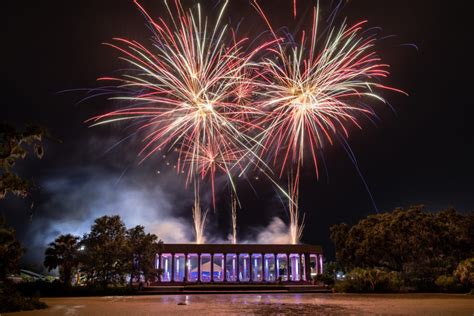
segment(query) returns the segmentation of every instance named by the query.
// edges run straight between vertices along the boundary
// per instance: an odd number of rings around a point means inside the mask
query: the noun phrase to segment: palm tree
[[[48,248],[46,249],[45,254],[44,266],[50,271],[54,269],[59,268],[60,277],[66,286],[70,286],[73,273],[78,265],[79,237],[69,234],[65,235],[61,235],[56,238],[54,242],[50,243]]]

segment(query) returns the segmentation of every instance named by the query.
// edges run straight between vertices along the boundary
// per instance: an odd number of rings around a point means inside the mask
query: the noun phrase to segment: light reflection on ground
[[[121,297],[117,296],[82,298],[48,298],[42,299],[51,307],[41,311],[14,313],[10,315],[161,315],[307,315],[420,315],[474,315],[474,297],[465,295],[415,294],[393,295],[308,294],[209,294],[205,295],[167,295],[145,296],[129,296]]]

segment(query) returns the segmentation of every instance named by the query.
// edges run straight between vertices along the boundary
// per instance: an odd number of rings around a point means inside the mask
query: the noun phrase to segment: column
[[[308,282],[312,282],[310,262],[310,257],[308,253],[304,253],[305,263],[306,279]]]
[[[274,253],[274,273],[275,283],[279,283],[279,277],[280,279],[279,272],[279,266],[277,258],[278,253]]]
[[[253,266],[252,255],[254,254],[250,253],[249,254],[249,262],[250,264],[249,269],[250,277],[249,282],[252,283],[253,281]]]
[[[291,281],[290,280],[290,255],[288,252],[286,255],[287,260],[286,261],[286,266],[287,264],[286,270],[287,282]]]
[[[175,259],[174,261],[175,254],[173,253],[171,253],[171,273],[170,282],[173,282],[174,280],[174,272],[175,266],[174,268],[174,263]]]
[[[211,276],[210,282],[213,283],[214,275],[214,255],[213,253],[209,254],[211,255],[211,260],[210,265],[211,263],[210,270],[210,278]]]
[[[322,274],[324,273],[323,268],[323,256],[322,254],[318,254],[318,262],[320,266],[320,268],[319,273]]]
[[[227,253],[223,253],[224,257],[224,261],[223,272],[224,274],[223,283],[226,283],[227,281]]]
[[[239,266],[240,260],[240,254],[238,253],[236,253],[236,261],[235,259],[236,265],[236,269],[237,283],[241,282],[240,281],[239,271],[240,272]]]
[[[184,278],[183,283],[186,283],[187,282],[188,270],[188,253],[184,253],[185,259],[184,257],[185,263]]]
[[[158,282],[161,283],[162,276],[163,270],[161,268],[161,262],[162,258],[161,257],[161,253],[158,253],[158,272],[159,270],[158,278]]]
[[[200,283],[201,281],[201,253],[199,253],[197,254],[198,268],[198,274],[197,283]]]

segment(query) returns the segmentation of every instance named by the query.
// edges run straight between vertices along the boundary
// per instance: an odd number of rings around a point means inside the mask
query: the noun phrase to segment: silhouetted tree
[[[4,218],[0,217],[0,283],[5,282],[8,275],[18,270],[18,263],[22,256],[24,252],[19,241],[16,239],[16,235],[14,230],[5,226]]]
[[[32,148],[37,158],[42,158],[44,152],[41,142],[43,137],[48,135],[46,130],[37,126],[27,125],[23,130],[19,131],[6,124],[0,123],[0,200],[4,198],[9,192],[20,197],[26,197],[30,190],[30,185],[28,181],[18,175],[12,170],[18,160],[23,159],[29,154],[24,144]],[[7,278],[8,274],[18,271],[18,263],[24,252],[19,241],[17,241],[14,230],[5,227],[3,219],[0,219],[0,311],[14,311],[25,309],[46,308],[46,304],[39,302],[37,298],[24,298]]]
[[[70,286],[72,277],[79,264],[78,251],[79,253],[79,237],[68,234],[66,235],[61,235],[56,238],[54,242],[50,243],[48,248],[46,249],[45,254],[44,266],[50,271],[59,267],[59,271],[61,279],[66,286]]]
[[[154,281],[158,276],[158,272],[154,266],[154,262],[156,254],[159,250],[162,243],[155,234],[145,233],[143,226],[136,226],[136,227],[129,229],[126,234],[127,238],[130,262],[130,286],[136,278],[144,277],[145,281]]]
[[[91,232],[85,235],[80,243],[83,248],[80,258],[81,266],[81,270],[85,275],[88,283],[95,285],[100,285],[104,288],[112,284],[124,284],[126,275],[130,267],[130,261],[128,245],[126,234],[126,227],[119,216],[105,216],[97,218],[91,228]]]

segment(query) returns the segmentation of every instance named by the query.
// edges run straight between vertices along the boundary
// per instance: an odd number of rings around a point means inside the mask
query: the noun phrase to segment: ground
[[[11,315],[154,315],[281,315],[326,315],[330,314],[341,315],[464,315],[474,316],[474,297],[465,295],[415,294],[393,295],[313,294],[208,294],[206,295],[176,295],[92,297],[68,298],[47,298],[41,299],[51,307],[45,310],[8,314]]]

